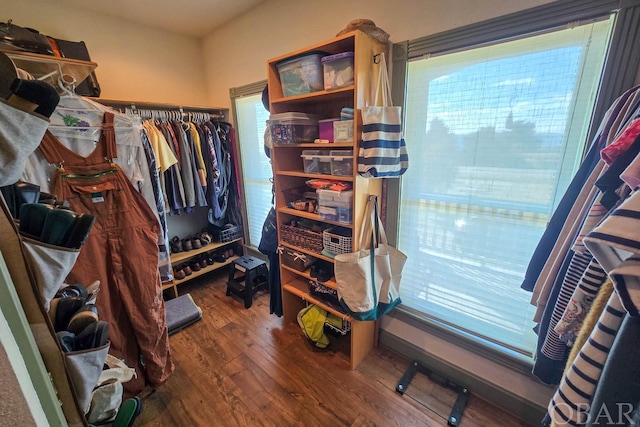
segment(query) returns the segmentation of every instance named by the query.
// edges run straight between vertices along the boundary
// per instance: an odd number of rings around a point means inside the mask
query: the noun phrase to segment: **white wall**
[[[55,0],[0,0],[0,21],[5,22],[11,18],[16,25],[34,28],[45,34],[55,38],[73,41],[84,41],[87,45],[92,60],[98,64],[96,74],[102,89],[101,97],[107,99],[128,100],[199,106],[207,103],[204,73],[204,65],[200,40],[169,33],[115,18],[75,9]]]
[[[370,19],[391,35],[390,40],[396,42],[420,37],[551,2],[547,0],[513,0],[509,1],[495,0],[353,0],[349,1],[337,0],[268,0],[204,38],[203,46],[210,104],[230,107],[229,88],[266,79],[266,64],[269,59],[332,38],[352,20],[363,18]]]

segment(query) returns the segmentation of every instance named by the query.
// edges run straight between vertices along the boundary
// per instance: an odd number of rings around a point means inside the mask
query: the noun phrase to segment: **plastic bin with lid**
[[[350,51],[351,52],[344,52],[333,55],[323,57],[321,60],[323,66],[324,86],[325,90],[333,89],[348,86],[354,84],[354,52]]]
[[[318,138],[318,116],[309,114],[294,112],[288,112],[286,113],[272,114],[268,122],[273,143],[293,143],[312,142]]]
[[[303,158],[304,172],[310,174],[322,174],[331,175],[331,160],[330,151],[324,150],[303,150],[301,156]]]
[[[318,189],[316,191],[318,195],[318,213],[320,218],[324,220],[335,221],[343,223],[352,223],[352,212],[353,190],[341,191],[326,190]]]
[[[311,52],[291,58],[276,64],[278,70],[284,98],[308,93],[323,90],[323,67],[321,63],[321,58],[327,55],[320,52]]]
[[[331,164],[331,175],[340,176],[351,176],[353,173],[353,150],[330,150]]]

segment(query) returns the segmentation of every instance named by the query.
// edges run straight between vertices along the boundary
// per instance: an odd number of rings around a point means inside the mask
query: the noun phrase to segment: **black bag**
[[[53,38],[54,41],[62,57],[87,61],[91,61],[88,50],[85,43],[82,41],[76,42],[58,39]],[[79,95],[94,97],[99,97],[101,93],[101,89],[96,76],[95,72],[92,72],[83,82],[79,82],[75,88],[74,92]]]
[[[262,253],[266,255],[275,252],[278,246],[277,224],[276,219],[276,210],[272,207],[268,213],[264,223],[262,229],[261,239],[258,246],[258,250]]]
[[[53,50],[48,38],[34,29],[19,26],[12,23],[11,19],[6,23],[0,23],[0,42],[11,50],[24,51],[46,55],[54,55]]]

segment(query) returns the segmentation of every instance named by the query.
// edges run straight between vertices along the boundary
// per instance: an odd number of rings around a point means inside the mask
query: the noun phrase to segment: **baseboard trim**
[[[503,388],[460,367],[456,366],[445,360],[420,348],[413,344],[386,331],[381,329],[379,336],[379,344],[391,349],[421,363],[430,369],[469,389],[472,394],[497,406],[512,414],[527,424],[533,426],[539,426],[546,412],[546,408],[540,406],[534,402],[529,401],[513,394]]]

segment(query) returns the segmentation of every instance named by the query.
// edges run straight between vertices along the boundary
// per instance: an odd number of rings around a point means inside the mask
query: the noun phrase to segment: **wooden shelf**
[[[308,174],[301,171],[279,171],[275,173],[278,175],[284,176],[301,177],[309,179],[329,179],[333,180],[353,182],[355,177],[351,176],[338,176],[322,174]]]
[[[37,78],[54,73],[50,78],[56,88],[60,74],[71,75],[78,84],[87,78],[96,68],[97,64],[93,62],[32,53],[16,51],[9,51],[1,49],[14,63],[17,67],[26,71],[34,77]]]
[[[236,259],[240,257],[237,254],[220,263],[217,262],[212,265],[208,265],[198,271],[193,271],[192,274],[182,279],[176,279],[162,284],[162,290],[173,289],[174,297],[178,297],[178,285],[187,282],[203,275],[231,264]],[[243,238],[239,238],[226,242],[215,242],[204,246],[198,249],[172,254],[170,259],[173,266],[177,266],[177,265],[206,252],[213,251],[223,247],[226,247],[235,243],[243,243]]]
[[[308,269],[304,271],[300,271],[288,266],[284,265],[281,267],[309,280],[316,280],[310,276],[309,269]],[[332,289],[337,290],[337,283],[332,279],[325,282],[318,282]]]
[[[361,108],[366,105],[371,96],[370,89],[373,82],[377,81],[377,69],[374,65],[374,56],[387,50],[387,46],[358,31],[353,31],[318,44],[271,59],[267,65],[271,113],[297,112],[317,115],[323,118],[339,117],[343,108],[348,107],[354,108],[354,141],[346,143],[320,144],[314,143],[286,144],[274,144],[272,154],[278,225],[283,225],[296,217],[352,229],[352,242],[358,242],[360,229],[359,223],[362,219],[368,195],[374,194],[379,196],[382,192],[381,180],[366,179],[357,174],[357,155],[362,127]],[[318,51],[333,54],[350,51],[354,52],[354,85],[330,91],[319,91],[284,98],[277,63],[305,54]],[[350,362],[353,370],[373,347],[376,339],[376,322],[355,320],[345,313],[315,298],[309,293],[308,282],[311,278],[308,270],[301,272],[280,263],[282,289],[283,323],[295,323],[298,312],[308,303],[315,304],[330,312],[351,322],[350,345]],[[304,186],[304,181],[315,178],[350,182],[353,190],[352,213],[353,222],[348,224],[320,219],[317,214],[288,208],[285,191]],[[349,176],[338,176],[304,173],[301,158],[304,149],[326,150],[340,149],[354,150],[353,174]],[[280,245],[294,251],[310,255],[324,261],[333,262],[332,258],[278,240]],[[334,279],[324,284],[333,289],[338,289]]]
[[[315,298],[308,292],[302,291],[297,287],[290,284],[283,284],[283,289],[295,295],[312,304],[314,304],[327,311],[345,320],[352,322],[353,320],[350,316]]]
[[[324,90],[293,96],[280,98],[271,100],[272,104],[289,104],[302,105],[321,102],[329,102],[347,97],[353,97],[354,86],[352,85],[329,91]]]
[[[204,246],[200,248],[189,251],[180,252],[171,254],[171,261],[173,265],[179,264],[180,263],[202,253],[212,251],[225,246],[238,242],[239,242],[243,239],[239,238],[223,243],[219,242],[215,242]]]
[[[311,142],[309,143],[285,144],[273,144],[273,148],[277,149],[284,148],[314,148],[321,149],[344,148],[354,148],[354,142],[344,142],[322,143],[315,143]]]
[[[183,279],[174,279],[173,283],[167,286],[162,288],[165,289],[170,287],[179,285],[183,283],[201,276],[205,274],[218,269],[226,266],[232,263],[236,259],[240,256],[233,256],[229,258],[224,262],[220,263],[216,262],[215,264],[207,266],[198,271],[194,271],[191,275],[187,276]]]

